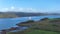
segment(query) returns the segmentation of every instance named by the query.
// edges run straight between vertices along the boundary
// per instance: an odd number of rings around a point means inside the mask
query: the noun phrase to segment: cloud
[[[16,8],[13,6],[9,8],[3,8],[2,11],[13,11],[18,12],[16,11],[21,12],[36,12],[40,10],[33,8]]]
[[[0,12],[1,11],[5,11],[4,12],[8,11],[12,11],[16,8],[13,6],[9,8],[1,8]]]
[[[38,9],[28,8],[19,8],[19,11],[26,12],[36,12],[37,10]]]
[[[5,12],[6,11],[10,10],[8,8],[4,8]]]
[[[23,8],[19,8],[19,11],[23,11],[25,9]]]
[[[16,8],[14,7],[13,5],[11,8],[12,10]]]
[[[30,12],[36,12],[39,11],[37,12],[41,11],[39,9],[31,8],[27,8],[27,10],[25,11]]]
[[[1,8],[0,12],[1,11],[8,11],[10,9],[6,8]]]

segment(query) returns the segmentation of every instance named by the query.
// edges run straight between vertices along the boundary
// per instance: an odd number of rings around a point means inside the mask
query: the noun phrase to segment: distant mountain
[[[30,16],[34,16],[45,15],[42,13],[32,13],[20,12],[4,12],[10,14],[14,14],[18,16],[19,17]]]
[[[40,13],[32,13],[20,12],[0,12],[0,18],[9,18],[20,17],[32,16],[37,16],[44,15],[46,14]]]
[[[20,17],[32,16],[39,16],[50,15],[60,15],[59,13],[33,13],[21,12],[16,12],[10,11],[12,12],[8,11],[10,12],[0,12],[0,18],[9,18]]]

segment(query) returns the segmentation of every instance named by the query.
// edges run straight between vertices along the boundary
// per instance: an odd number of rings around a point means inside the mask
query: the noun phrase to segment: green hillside
[[[47,19],[49,18],[44,18],[39,21],[35,21],[31,20],[24,22],[16,24],[19,26],[29,26],[29,28],[27,30],[15,32],[9,32],[6,34],[60,34],[60,19],[59,18]]]
[[[3,13],[5,14],[0,14],[0,18],[12,18],[19,17],[17,15],[13,14]]]
[[[34,30],[30,32],[25,33],[28,34],[60,34],[60,33],[49,31],[38,30]]]
[[[28,29],[24,31],[14,32],[9,32],[6,34],[60,34],[59,32],[48,31],[42,30],[32,29]]]

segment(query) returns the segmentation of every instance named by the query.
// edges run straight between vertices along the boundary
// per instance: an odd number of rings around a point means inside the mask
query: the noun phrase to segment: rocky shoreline
[[[14,32],[26,30],[29,26],[20,26],[17,24],[16,23],[17,27],[12,27],[8,29],[6,29],[0,30],[0,34],[6,34],[8,32]],[[26,23],[32,21],[33,23],[33,20],[30,20],[25,22],[20,22],[22,23]]]

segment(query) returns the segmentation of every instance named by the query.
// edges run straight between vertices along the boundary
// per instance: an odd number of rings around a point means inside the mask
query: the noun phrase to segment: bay
[[[17,18],[0,18],[0,30],[5,29],[11,28],[12,27],[16,27],[17,25],[15,24],[22,22],[29,20],[29,17],[21,17]],[[60,18],[60,15],[48,15],[46,16],[33,16],[32,15],[31,20],[33,20],[37,21],[43,18]]]

